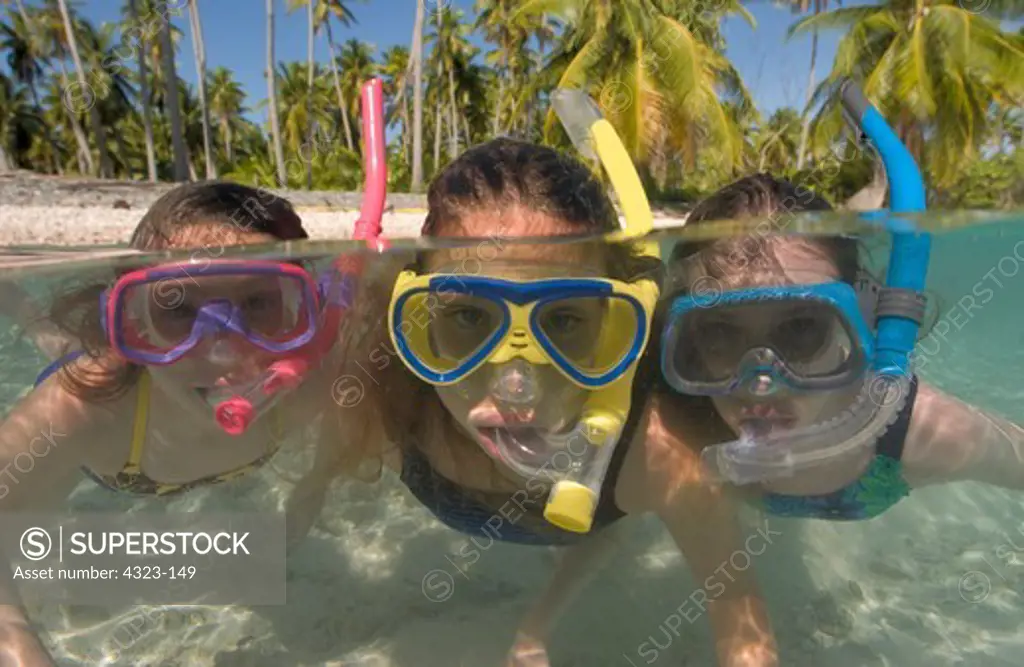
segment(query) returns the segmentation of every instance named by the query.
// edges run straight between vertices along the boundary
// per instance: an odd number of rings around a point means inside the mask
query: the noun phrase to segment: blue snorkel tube
[[[925,312],[924,291],[928,268],[931,242],[930,235],[917,232],[911,222],[887,215],[884,220],[894,236],[885,287],[879,296],[875,353],[873,368],[880,373],[891,373],[895,369],[906,376],[910,371],[910,359]],[[911,155],[879,112],[864,96],[860,88],[850,79],[840,85],[840,103],[844,115],[871,143],[883,162],[890,187],[891,212],[896,213],[914,213],[926,210],[925,186],[919,168]]]
[[[914,223],[898,215],[926,210],[925,191],[921,174],[914,160],[879,113],[865,98],[859,87],[850,80],[841,83],[839,100],[842,113],[869,141],[883,161],[891,191],[891,211],[870,213],[863,217],[881,222],[894,236],[885,286],[880,290],[875,312],[876,330],[874,352],[858,393],[850,406],[837,416],[811,425],[765,434],[743,432],[738,440],[704,448],[701,455],[704,466],[711,475],[739,485],[788,478],[799,472],[807,472],[821,464],[847,460],[852,465],[860,463],[902,411],[910,394],[912,378],[910,359],[925,312],[924,290],[930,253],[930,236],[916,230]]]

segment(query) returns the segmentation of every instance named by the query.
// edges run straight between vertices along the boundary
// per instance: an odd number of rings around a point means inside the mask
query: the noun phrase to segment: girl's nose
[[[205,356],[208,362],[217,366],[229,366],[238,365],[243,358],[243,354],[238,345],[233,339],[235,336],[218,336],[209,349]]]
[[[540,400],[542,392],[538,375],[533,365],[521,359],[514,359],[513,361],[497,366],[489,391],[496,400],[506,403],[521,405],[534,405]]]
[[[758,373],[747,382],[747,390],[750,395],[757,397],[765,397],[774,394],[778,388],[778,384],[774,378],[768,373]]]

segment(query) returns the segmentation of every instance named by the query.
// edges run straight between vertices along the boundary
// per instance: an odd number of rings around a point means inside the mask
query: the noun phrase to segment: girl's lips
[[[479,429],[494,428],[512,428],[532,426],[536,415],[532,408],[512,411],[508,410],[504,411],[500,410],[492,402],[473,407],[468,416],[469,424]]]
[[[795,415],[790,411],[775,405],[761,403],[744,406],[740,413],[739,422],[741,426],[757,433],[764,434],[776,429],[792,429],[798,421]]]

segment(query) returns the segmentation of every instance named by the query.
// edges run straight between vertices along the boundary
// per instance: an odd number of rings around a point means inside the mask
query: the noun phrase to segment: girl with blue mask
[[[924,210],[924,187],[912,158],[857,88],[847,82],[841,89],[843,111],[858,124],[885,163],[891,188],[892,213],[868,216],[893,234],[885,282],[876,282],[862,271],[855,239],[799,237],[768,233],[675,247],[670,264],[676,284],[683,286],[668,305],[660,352],[664,380],[678,394],[708,397],[734,437],[705,447],[701,454],[709,475],[757,492],[767,512],[784,516],[849,520],[872,518],[886,511],[917,486],[974,479],[1012,488],[1024,487],[1024,429],[919,382],[910,357],[927,309],[924,294],[930,239],[898,214]],[[705,201],[691,214],[691,225],[708,219],[766,217],[782,226],[787,221],[777,218],[802,210],[827,210],[828,205],[808,192],[762,175],[738,182]]]

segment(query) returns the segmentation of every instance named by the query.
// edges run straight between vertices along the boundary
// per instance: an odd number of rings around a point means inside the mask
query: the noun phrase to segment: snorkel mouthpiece
[[[567,531],[585,533],[591,528],[604,481],[613,454],[622,434],[629,410],[631,387],[635,370],[631,369],[628,373],[604,389],[593,392],[585,405],[576,429],[570,435],[565,449],[573,459],[570,471],[554,482],[545,506],[544,517],[551,523]]]
[[[310,366],[307,360],[299,358],[291,358],[274,362],[262,378],[247,390],[220,403],[215,407],[214,415],[217,422],[225,432],[231,435],[239,435],[245,432],[256,416],[268,409],[280,393],[296,388],[301,384]]]

